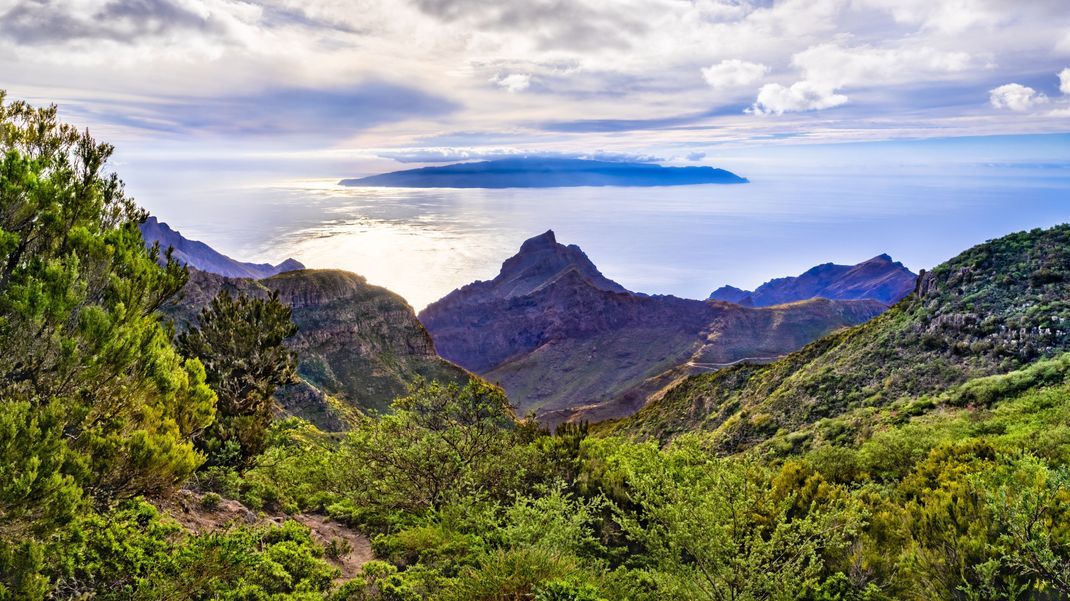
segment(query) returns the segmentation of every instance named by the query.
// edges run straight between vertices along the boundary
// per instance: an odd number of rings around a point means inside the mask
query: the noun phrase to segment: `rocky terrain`
[[[276,265],[241,262],[220,253],[203,242],[188,239],[151,215],[140,227],[143,238],[148,246],[158,242],[162,249],[173,248],[173,257],[182,263],[196,269],[229,277],[261,279],[288,271],[303,269],[304,265],[291,258]]]
[[[168,308],[180,326],[195,321],[198,311],[222,290],[262,296],[278,291],[282,301],[293,307],[293,318],[300,331],[288,343],[298,354],[301,382],[278,392],[278,400],[286,411],[305,418],[325,429],[341,430],[354,409],[374,412],[387,410],[391,400],[405,393],[412,382],[421,377],[431,380],[464,382],[471,376],[466,371],[438,356],[431,338],[410,307],[401,297],[383,288],[368,284],[362,276],[338,270],[298,270],[259,280],[229,278],[193,270],[181,302]]]
[[[839,300],[873,299],[889,305],[894,304],[913,290],[917,275],[886,254],[883,254],[853,266],[828,263],[816,266],[796,277],[777,278],[764,284],[752,292],[731,286],[723,286],[712,293],[709,298],[749,306],[762,307],[816,298]]]
[[[429,306],[420,315],[442,356],[503,386],[520,413],[534,412],[545,424],[578,419],[595,420],[629,414],[641,407],[650,393],[686,374],[716,369],[738,362],[768,362],[838,328],[863,322],[886,308],[878,301],[832,301],[820,299],[768,308],[750,308],[718,301],[701,301],[633,293],[603,276],[578,246],[558,244],[552,230],[525,242],[516,256],[506,261],[496,279],[466,285]]]

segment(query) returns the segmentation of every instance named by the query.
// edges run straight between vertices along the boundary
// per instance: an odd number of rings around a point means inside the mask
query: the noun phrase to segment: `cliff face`
[[[438,356],[430,336],[403,299],[386,289],[370,285],[359,275],[335,270],[302,270],[288,272],[262,280],[234,279],[197,271],[192,272],[181,302],[169,310],[180,324],[195,321],[198,311],[223,289],[264,297],[277,289],[281,300],[293,307],[293,318],[300,330],[288,345],[298,353],[302,384],[279,391],[278,400],[286,410],[329,429],[342,429],[347,409],[355,408],[364,411],[385,411],[393,398],[405,393],[415,379],[421,377],[431,380],[464,382],[471,376],[462,369]]]
[[[752,292],[729,286],[723,286],[711,294],[710,299],[758,307],[794,302],[814,298],[845,300],[873,299],[891,306],[913,291],[917,276],[900,263],[892,260],[890,256],[883,254],[853,266],[828,263],[816,266],[796,277],[777,278],[762,285]]]
[[[503,386],[521,414],[533,411],[546,423],[555,423],[571,419],[601,419],[634,413],[658,385],[695,371],[711,370],[739,360],[769,361],[839,327],[859,323],[881,312],[885,305],[871,301],[837,301],[817,300],[765,309],[747,308],[727,303],[635,294],[603,276],[577,246],[558,245],[551,231],[525,242],[516,256],[507,260],[495,280],[470,284],[431,304],[420,315],[442,356]]]
[[[147,246],[158,242],[163,250],[173,248],[174,258],[186,265],[195,269],[228,277],[261,279],[288,271],[303,269],[304,265],[293,259],[288,259],[277,265],[248,263],[235,260],[215,250],[203,242],[188,239],[169,227],[166,223],[159,222],[156,217],[150,216],[139,228]]]

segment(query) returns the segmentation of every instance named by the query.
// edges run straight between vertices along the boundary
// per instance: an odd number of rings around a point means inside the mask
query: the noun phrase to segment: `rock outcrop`
[[[360,275],[336,270],[298,270],[259,280],[227,278],[193,270],[181,301],[168,309],[180,326],[194,322],[200,309],[222,290],[260,296],[278,291],[280,300],[293,307],[293,318],[300,331],[288,343],[298,354],[301,383],[281,390],[278,395],[279,404],[288,412],[308,419],[325,429],[344,429],[348,415],[355,409],[364,412],[382,412],[417,379],[464,382],[470,378],[469,373],[437,355],[431,338],[410,307],[401,297],[383,288],[371,285]]]

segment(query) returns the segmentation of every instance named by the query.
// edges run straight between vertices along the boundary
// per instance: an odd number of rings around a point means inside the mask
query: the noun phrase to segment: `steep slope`
[[[747,365],[687,379],[635,415],[609,427],[609,431],[666,439],[682,431],[712,430],[724,450],[736,450],[751,446],[775,434],[859,409],[888,405],[902,399],[935,393],[977,377],[1009,372],[1042,358],[1070,350],[1070,224],[1048,229],[1017,233],[976,246],[918,278],[916,292],[868,323],[832,334],[780,360],[764,366]]]
[[[547,424],[578,418],[594,420],[629,414],[640,407],[649,393],[685,374],[722,367],[741,360],[769,361],[835,329],[867,320],[885,308],[880,302],[817,300],[771,308],[748,308],[726,303],[634,294],[603,276],[578,247],[560,245],[551,231],[526,241],[516,255],[506,261],[496,279],[467,285],[426,308],[419,316],[431,333],[442,356],[503,386],[521,413],[533,411]]]
[[[420,377],[432,380],[465,382],[471,375],[437,355],[431,338],[402,298],[386,289],[370,285],[362,277],[348,272],[331,270],[302,270],[288,272],[260,280],[226,278],[213,274],[193,271],[180,303],[168,309],[180,324],[195,321],[198,311],[223,289],[262,297],[277,289],[282,301],[293,307],[293,319],[300,329],[289,345],[299,355],[299,373],[303,382],[280,391],[277,399],[287,411],[306,418],[323,428],[336,429],[343,427],[346,410],[385,411],[392,399],[405,393],[410,383]]]
[[[885,253],[864,262],[851,266],[828,263],[816,266],[797,277],[777,278],[764,284],[752,292],[729,286],[723,286],[711,294],[710,299],[758,307],[787,303],[818,297],[836,300],[873,299],[891,305],[913,291],[917,276],[900,263],[894,261]]]
[[[304,265],[293,259],[288,259],[277,265],[248,263],[238,261],[220,253],[203,242],[188,239],[151,215],[140,227],[143,238],[148,246],[158,242],[162,249],[174,248],[174,258],[195,269],[228,277],[261,279],[288,271],[304,269]]]
[[[533,157],[519,157],[504,159],[419,168],[375,175],[362,178],[341,180],[339,185],[429,188],[433,187],[456,188],[536,188],[590,186],[661,186],[707,184],[734,184],[747,183],[746,179],[728,171],[707,166],[667,167],[651,163],[612,162],[580,159]]]

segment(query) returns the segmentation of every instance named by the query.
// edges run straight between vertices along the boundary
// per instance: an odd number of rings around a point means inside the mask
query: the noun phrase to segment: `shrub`
[[[205,494],[201,497],[200,504],[202,508],[208,511],[214,511],[219,508],[222,501],[222,499],[219,494],[210,492]]]

